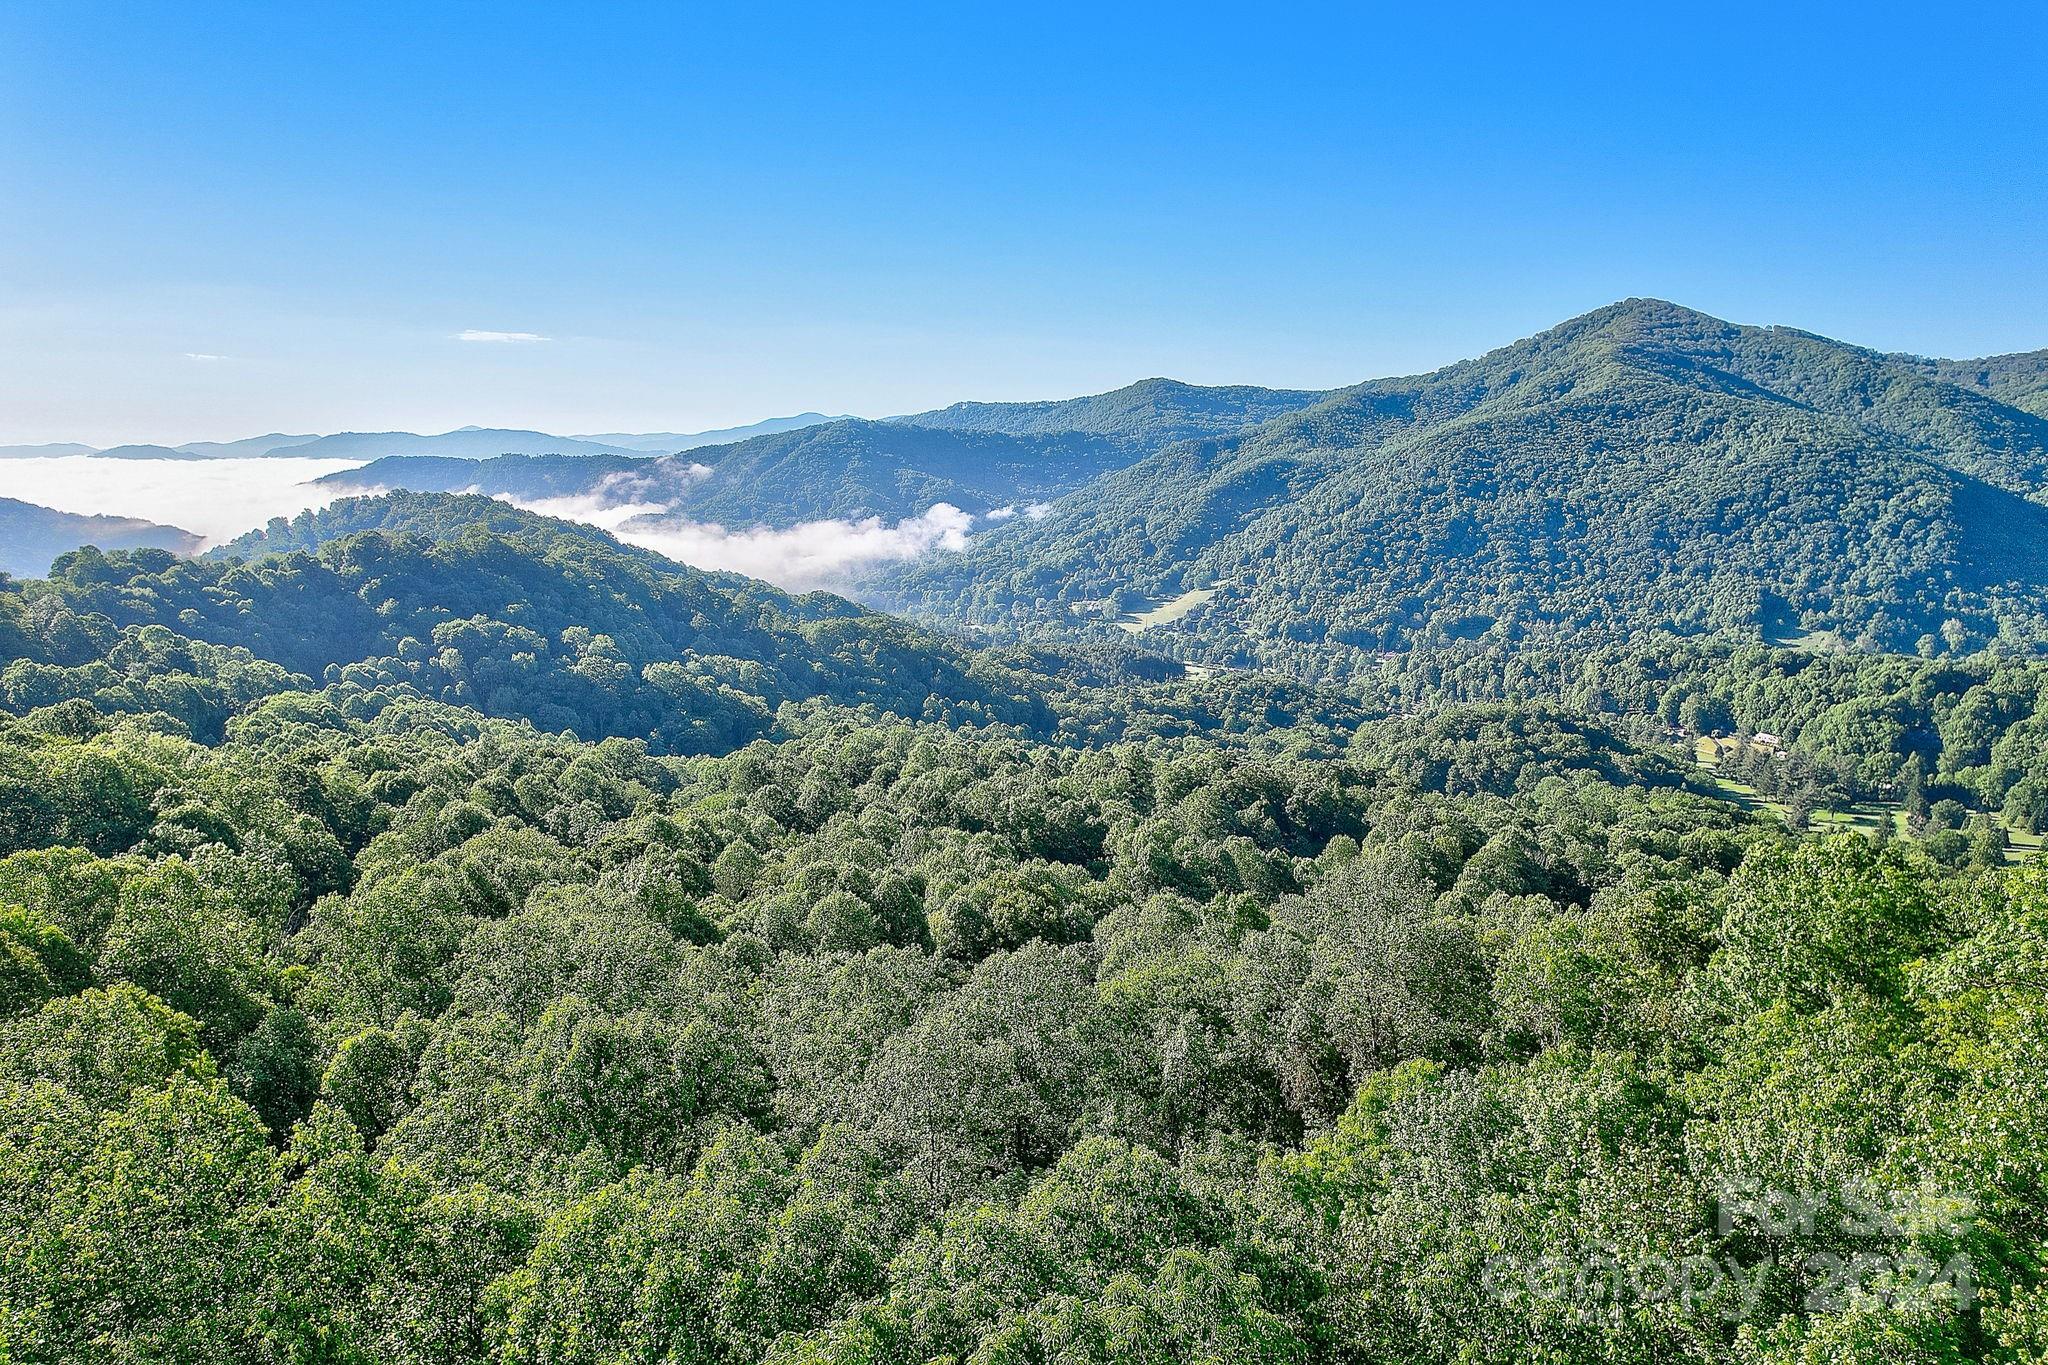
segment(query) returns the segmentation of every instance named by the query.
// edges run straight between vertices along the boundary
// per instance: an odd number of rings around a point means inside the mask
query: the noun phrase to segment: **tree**
[[[1791,847],[1761,846],[1751,853],[1728,886],[1717,951],[1707,968],[1723,1007],[1747,1013],[1781,1000],[1797,1008],[1815,1008],[1847,993],[1882,999],[1897,998],[1904,989],[1904,965],[1938,940],[1941,918],[1926,872],[1895,846],[1881,850],[1851,834]]]
[[[320,1049],[307,1016],[291,1006],[273,1006],[254,1030],[237,1043],[229,1073],[231,1087],[252,1106],[272,1135],[282,1142],[296,1122],[310,1112],[319,1091],[322,1071]]]
[[[38,1012],[0,1027],[0,1071],[24,1082],[44,1080],[60,1086],[94,1110],[123,1110],[138,1091],[154,1090],[179,1077],[201,1082],[212,1078],[215,1064],[202,1047],[200,1025],[135,985],[118,983],[47,1002]]]
[[[269,1251],[264,1213],[279,1184],[281,1170],[255,1114],[217,1083],[174,1078],[164,1089],[138,1091],[126,1107],[103,1114],[87,1136],[45,1126],[26,1142],[10,1142],[0,1166],[13,1224],[0,1242],[0,1301],[11,1305],[10,1349],[22,1360],[120,1358],[200,1363],[245,1357],[256,1348],[258,1303],[248,1287],[260,1282]],[[13,1089],[6,1103],[44,1105],[37,1091]],[[20,1133],[18,1110],[4,1121],[11,1132]]]

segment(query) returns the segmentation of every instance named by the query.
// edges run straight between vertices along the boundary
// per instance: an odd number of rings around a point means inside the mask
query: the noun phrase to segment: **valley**
[[[0,6],[0,1365],[2048,1365],[2048,6],[1312,5],[235,5],[40,0]]]

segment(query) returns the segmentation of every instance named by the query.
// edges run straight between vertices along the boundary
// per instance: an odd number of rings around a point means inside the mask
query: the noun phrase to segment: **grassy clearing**
[[[1216,588],[1195,589],[1163,602],[1143,612],[1128,615],[1117,623],[1121,628],[1133,634],[1177,621],[1214,597]]]
[[[1719,771],[1719,751],[1715,741],[1702,736],[1694,742],[1694,758],[1697,765],[1708,774],[1717,794],[1723,799],[1754,813],[1770,812],[1781,818],[1787,813],[1784,806],[1765,797],[1753,787],[1724,776]]]
[[[1818,810],[1810,816],[1813,829],[1820,832],[1853,832],[1873,834],[1888,823],[1891,837],[1903,839],[1912,838],[1903,806],[1861,801],[1844,810]],[[1694,760],[1707,773],[1719,797],[1754,813],[1768,812],[1783,820],[1788,814],[1787,807],[1750,786],[1719,775],[1718,750],[1713,739],[1701,738],[1694,743]],[[2007,863],[2019,864],[2041,852],[2048,838],[2016,828],[1994,813],[1994,817],[2008,834]]]

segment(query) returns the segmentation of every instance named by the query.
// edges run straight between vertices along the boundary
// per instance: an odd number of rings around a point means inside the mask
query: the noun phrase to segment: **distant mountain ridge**
[[[269,434],[225,442],[200,441],[171,446],[154,443],[134,443],[101,448],[73,441],[40,445],[0,446],[0,458],[51,458],[89,456],[110,458],[179,460],[259,457],[289,453],[293,446],[317,439],[315,435],[289,435],[282,433]]]
[[[278,432],[227,441],[194,441],[173,446],[157,443],[134,443],[102,448],[75,442],[0,446],[0,459],[97,455],[133,459],[203,459],[276,457],[369,459],[408,455],[486,458],[502,454],[665,454],[706,445],[719,444],[841,420],[818,413],[804,413],[735,427],[689,433],[612,433],[569,437],[531,430],[468,426],[433,435],[399,431],[289,434]]]
[[[862,419],[843,419],[723,446],[701,447],[667,457],[507,456],[484,460],[390,458],[321,478],[322,485],[364,492],[395,488],[439,492],[477,492],[526,500],[591,495],[611,504],[658,503],[668,515],[729,525],[787,526],[815,520],[877,516],[896,521],[945,502],[977,514],[1063,494],[1128,461],[1127,449],[1103,437],[1079,433],[1022,437],[970,431],[946,432]]]
[[[199,441],[182,444],[175,448],[184,453],[211,458],[246,458],[287,453],[296,447],[318,439],[318,433],[294,435],[274,432],[263,435],[224,442]]]
[[[474,491],[527,499],[590,494],[614,502],[660,503],[671,515],[730,525],[787,526],[821,519],[916,516],[941,502],[980,515],[1054,499],[1192,432],[1234,431],[1304,406],[1321,395],[1247,387],[1203,388],[1168,380],[1147,380],[1110,393],[1054,403],[956,405],[937,413],[877,421],[841,418],[632,464],[604,458],[552,460],[514,455],[467,465],[397,457],[329,476],[321,482],[354,490]]]
[[[394,455],[418,455],[484,457],[506,454],[583,454],[628,455],[640,453],[621,447],[527,430],[471,427],[430,435],[401,432],[347,432],[324,436],[288,447],[294,458],[323,459],[373,459]]]
[[[1328,396],[1321,391],[1268,389],[1246,385],[1204,387],[1164,378],[1150,378],[1105,393],[1064,400],[1024,402],[961,402],[939,410],[889,419],[896,423],[942,430],[987,432],[1017,436],[1080,432],[1102,436],[1134,448],[1152,449],[1178,440],[1231,433],[1308,407]]]
[[[94,454],[96,448],[88,445],[68,442],[37,444],[0,445],[0,459],[57,458]]]
[[[0,497],[0,572],[19,578],[42,577],[60,555],[90,544],[106,550],[146,548],[165,549],[182,556],[197,553],[204,541],[189,531],[132,518],[72,514],[10,498]]]
[[[847,419],[813,412],[808,412],[785,417],[773,418],[739,426],[686,433],[623,433],[580,434],[577,439],[631,449],[660,453],[674,453],[703,446],[729,444],[756,436],[780,433]]]
[[[92,452],[92,458],[134,460],[169,460],[174,461],[197,460],[206,457],[197,453],[151,443],[138,443],[111,447]]]

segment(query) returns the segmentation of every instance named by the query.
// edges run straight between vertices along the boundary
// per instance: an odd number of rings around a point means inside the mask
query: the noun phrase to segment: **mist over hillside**
[[[0,496],[0,573],[20,578],[40,578],[47,574],[54,560],[66,552],[88,544],[108,549],[159,548],[181,556],[195,554],[203,544],[203,538],[181,529],[130,518],[74,515]]]

